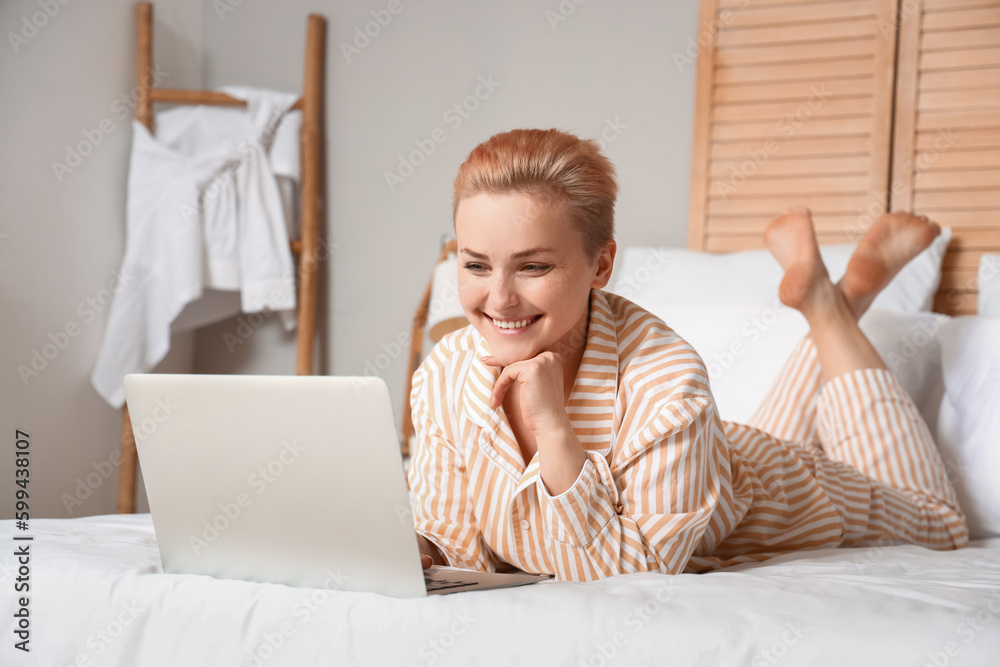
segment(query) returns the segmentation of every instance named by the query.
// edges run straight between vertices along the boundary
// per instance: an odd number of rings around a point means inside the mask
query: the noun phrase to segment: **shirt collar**
[[[618,355],[617,338],[613,315],[605,293],[599,290],[591,290],[590,311],[586,345],[567,408],[567,412],[576,433],[585,449],[606,454],[612,446],[614,411],[618,382]],[[500,465],[516,476],[524,473],[525,467],[518,444],[502,407],[492,410],[489,405],[489,398],[501,371],[482,362],[481,357],[492,354],[488,344],[478,332],[474,332],[476,343],[475,356],[464,388],[465,406],[472,421],[482,428],[480,442]]]

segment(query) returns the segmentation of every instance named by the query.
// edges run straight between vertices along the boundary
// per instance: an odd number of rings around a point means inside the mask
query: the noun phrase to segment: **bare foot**
[[[779,297],[784,304],[801,312],[809,318],[819,305],[835,298],[836,292],[821,258],[809,209],[802,207],[790,209],[770,223],[765,232],[765,244],[786,272],[779,287]]]
[[[908,262],[929,246],[941,231],[939,226],[924,216],[917,216],[904,212],[893,212],[882,215],[862,237],[848,263],[845,275],[838,284],[852,312],[858,317],[868,308],[877,295]]]

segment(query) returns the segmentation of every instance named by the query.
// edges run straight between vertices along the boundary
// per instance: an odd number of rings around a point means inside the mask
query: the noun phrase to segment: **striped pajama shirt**
[[[592,290],[586,348],[566,410],[588,457],[574,485],[557,496],[550,495],[541,479],[538,455],[526,464],[501,406],[491,411],[488,399],[500,372],[479,360],[490,351],[485,341],[471,326],[448,335],[439,343],[414,375],[411,403],[418,442],[408,470],[416,531],[436,544],[451,565],[493,572],[508,565],[565,580],[585,581],[632,571],[699,572],[806,548],[858,545],[882,540],[911,542],[934,548],[957,548],[967,543],[967,529],[944,466],[926,426],[902,386],[887,369],[867,369],[845,374],[821,386],[815,349],[808,338],[798,346],[749,426],[721,421],[702,360],[690,346],[659,319],[618,295]]]

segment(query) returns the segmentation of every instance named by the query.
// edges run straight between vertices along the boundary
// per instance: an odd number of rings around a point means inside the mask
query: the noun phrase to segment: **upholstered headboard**
[[[844,0],[831,2],[770,0],[765,4],[743,0],[701,0],[689,238],[689,248],[721,252],[761,247],[764,226],[792,204],[811,207],[821,243],[853,242],[885,210],[915,210],[954,230],[934,308],[948,314],[976,313],[976,268],[983,252],[1000,252],[1000,0]]]

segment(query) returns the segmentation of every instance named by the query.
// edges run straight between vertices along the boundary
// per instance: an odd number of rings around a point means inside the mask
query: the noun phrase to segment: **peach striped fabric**
[[[490,350],[471,326],[443,338],[415,374],[411,401],[418,442],[408,472],[416,531],[435,543],[452,565],[494,572],[508,564],[529,572],[551,574],[562,580],[586,581],[622,573],[704,571],[804,548],[860,544],[877,540],[901,540],[943,549],[961,546],[967,541],[965,521],[928,430],[901,386],[888,371],[872,369],[850,373],[820,387],[815,351],[808,339],[799,346],[751,427],[721,421],[711,394],[706,370],[698,354],[659,319],[617,295],[593,290],[586,349],[566,411],[589,457],[572,488],[552,497],[540,480],[538,455],[526,465],[502,407],[491,411],[487,399],[500,372],[479,361]]]

